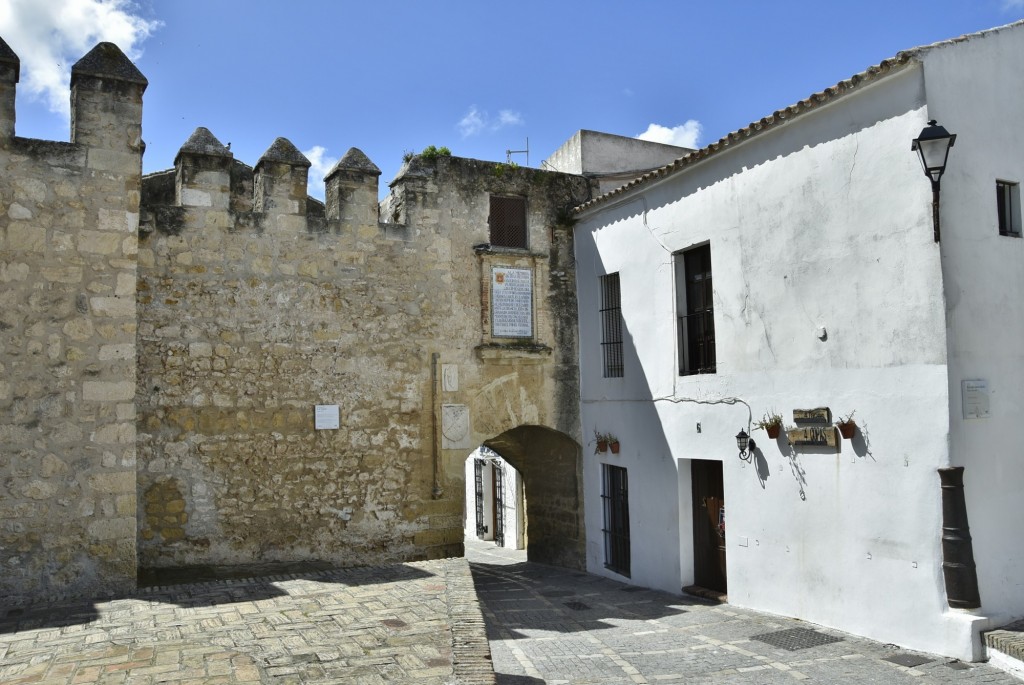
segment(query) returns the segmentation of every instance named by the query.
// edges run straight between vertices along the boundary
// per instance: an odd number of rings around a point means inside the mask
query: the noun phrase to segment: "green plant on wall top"
[[[452,154],[449,148],[445,146],[438,147],[431,145],[423,149],[419,156],[426,160],[433,160],[442,157],[450,157]]]

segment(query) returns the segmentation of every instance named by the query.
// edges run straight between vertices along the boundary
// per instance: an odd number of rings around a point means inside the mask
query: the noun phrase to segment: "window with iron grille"
[[[601,291],[601,306],[600,313],[602,329],[601,343],[603,358],[603,376],[607,378],[612,377],[620,377],[624,376],[623,353],[623,343],[620,289],[618,272],[600,277]]]
[[[630,545],[628,499],[628,484],[627,469],[604,463],[602,497],[604,513],[604,524],[603,528],[605,555],[605,567],[624,576],[630,577]]]
[[[525,198],[519,197],[511,197],[491,196],[489,221],[490,229],[490,245],[495,246],[527,249],[526,202]]]
[[[1021,225],[1020,202],[1019,184],[1005,181],[996,181],[997,195],[997,211],[999,235],[1021,237]]]
[[[675,274],[676,282],[679,359],[679,375],[715,373],[716,365],[712,278],[710,246],[706,245],[675,254]]]

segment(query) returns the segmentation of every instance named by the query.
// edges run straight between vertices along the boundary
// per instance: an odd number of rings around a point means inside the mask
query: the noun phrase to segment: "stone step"
[[[1024,680],[1024,619],[998,629],[983,633],[983,639],[988,660],[990,665],[995,666]]]

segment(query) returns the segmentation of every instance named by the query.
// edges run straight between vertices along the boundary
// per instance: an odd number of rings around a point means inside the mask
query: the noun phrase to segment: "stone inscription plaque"
[[[818,424],[827,425],[832,423],[832,416],[830,408],[825,407],[810,409],[793,409],[793,419],[795,423],[802,424]]]
[[[796,446],[823,446],[836,448],[839,444],[838,431],[834,426],[809,426],[791,429],[786,433],[790,443]]]
[[[491,283],[491,304],[492,336],[499,337],[527,338],[532,337],[532,270],[502,267],[493,267]]]

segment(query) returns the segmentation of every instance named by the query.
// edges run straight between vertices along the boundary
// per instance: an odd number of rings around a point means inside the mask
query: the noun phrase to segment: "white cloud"
[[[309,170],[308,177],[307,192],[311,195],[322,200],[325,196],[324,177],[333,167],[338,162],[338,158],[326,156],[326,148],[319,146],[315,146],[310,149],[302,152],[308,158],[312,165]]]
[[[479,109],[476,105],[472,105],[462,119],[458,122],[457,126],[463,138],[474,136],[486,131],[495,131],[510,126],[522,126],[525,121],[521,113],[511,110],[501,110],[496,118],[491,118],[487,111]]]
[[[700,122],[691,119],[680,125],[673,127],[667,127],[651,123],[646,131],[636,136],[638,139],[694,149],[698,148],[702,129]]]
[[[517,125],[522,125],[524,121],[521,114],[517,112],[509,110],[503,110],[499,112],[499,117],[497,127]]]
[[[18,89],[32,97],[44,100],[51,111],[69,115],[69,83],[71,66],[100,41],[114,42],[133,60],[142,55],[139,46],[161,23],[147,20],[137,14],[135,5],[128,0],[0,0],[0,34],[21,60],[21,81]]]
[[[483,116],[474,104],[457,125],[463,137],[467,137],[476,135],[486,128]]]
[[[1024,0],[1003,0],[1003,11],[1014,11],[1024,9]]]

